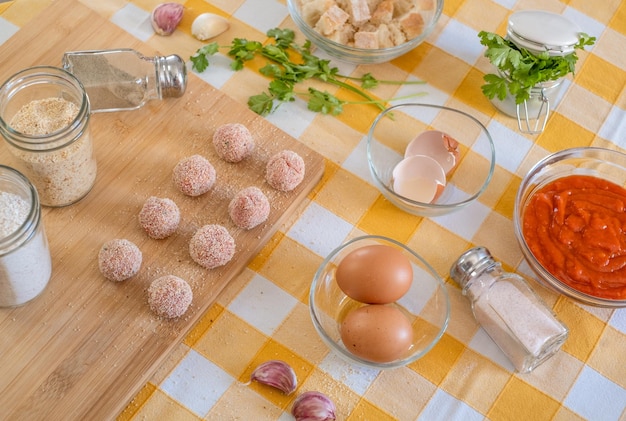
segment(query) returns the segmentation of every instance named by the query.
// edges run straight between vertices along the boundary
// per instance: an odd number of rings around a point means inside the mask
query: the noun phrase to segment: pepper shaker
[[[473,313],[476,319],[514,365],[517,371],[524,373],[530,372],[558,351],[568,336],[568,329],[554,314],[519,275],[503,271],[500,263],[494,260],[489,251],[483,247],[477,247],[464,252],[452,266],[450,270],[450,277],[461,286],[464,295],[470,300]]]
[[[147,57],[132,49],[125,48],[110,50],[95,50],[66,52],[63,57],[63,67],[74,75],[82,82],[90,101],[92,112],[106,112],[138,109],[151,100],[159,100],[169,97],[181,97],[186,89],[186,69],[185,64],[181,57],[177,55]]]

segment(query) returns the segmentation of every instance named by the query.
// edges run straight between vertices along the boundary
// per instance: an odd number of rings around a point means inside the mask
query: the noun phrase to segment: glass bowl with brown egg
[[[350,239],[329,254],[315,273],[309,293],[309,304],[312,321],[322,340],[334,351],[349,362],[379,369],[393,368],[404,366],[422,357],[434,347],[443,335],[448,325],[450,314],[450,304],[446,285],[434,269],[419,255],[402,243],[387,237],[374,235],[366,235]]]

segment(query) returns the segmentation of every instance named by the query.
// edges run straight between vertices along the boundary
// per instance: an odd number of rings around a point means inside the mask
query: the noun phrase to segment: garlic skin
[[[307,391],[298,396],[294,401],[291,412],[297,421],[332,421],[336,420],[336,409],[334,404],[329,397],[320,392],[312,391]]]
[[[184,6],[181,4],[170,2],[172,3],[162,3],[154,8],[151,14],[151,25],[157,35],[167,36],[173,33],[182,19],[183,15]]]
[[[286,362],[279,360],[269,360],[259,365],[253,372],[251,376],[251,381],[256,381],[263,384],[271,386],[280,390],[284,393],[288,395],[294,392],[297,387],[297,380],[295,372]]]
[[[199,40],[204,41],[217,36],[229,29],[230,25],[229,21],[223,17],[212,13],[204,13],[197,16],[192,23],[191,30],[193,36]]]

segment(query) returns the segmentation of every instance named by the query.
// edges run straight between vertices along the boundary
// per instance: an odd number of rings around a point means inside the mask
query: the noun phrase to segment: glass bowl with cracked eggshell
[[[626,307],[626,154],[615,150],[595,147],[583,147],[562,150],[547,156],[535,164],[523,178],[516,195],[513,218],[514,232],[526,261],[541,283],[557,292],[586,305],[614,308]]]
[[[422,357],[437,344],[447,328],[450,314],[450,304],[447,289],[441,277],[423,258],[405,245],[392,239],[375,235],[366,235],[350,239],[331,252],[316,271],[310,288],[309,299],[310,314],[316,330],[328,347],[349,362],[379,369],[384,369],[404,366]]]
[[[367,138],[367,159],[374,184],[388,200],[403,211],[420,216],[435,217],[459,210],[476,200],[486,189],[493,175],[495,164],[495,147],[491,136],[486,127],[474,117],[463,111],[438,105],[419,103],[406,103],[392,106],[379,114],[371,126]]]
[[[373,2],[368,0],[353,0],[349,2],[342,2],[311,0],[287,0],[287,7],[293,21],[307,39],[331,57],[339,60],[356,64],[370,64],[387,62],[412,50],[422,43],[434,29],[441,15],[443,7],[444,0],[382,0]]]

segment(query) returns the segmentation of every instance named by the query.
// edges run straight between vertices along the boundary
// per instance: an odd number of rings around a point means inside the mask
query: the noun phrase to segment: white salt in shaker
[[[41,209],[37,192],[34,187],[24,175],[12,168],[0,164],[0,307],[11,307],[21,305],[35,298],[44,290],[48,283],[51,275],[51,258],[41,216]]]
[[[151,100],[159,100],[169,97],[179,97],[183,95],[186,88],[186,69],[185,64],[181,57],[177,55],[146,57],[134,49],[122,49],[77,51],[65,53],[63,57],[63,67],[74,75],[82,82],[89,97],[92,112],[104,112],[130,110],[138,109]]]
[[[523,278],[516,274],[504,272],[500,263],[495,261],[487,249],[483,247],[476,247],[465,252],[450,268],[450,277],[459,284],[470,301],[475,318],[511,361],[517,370],[522,373],[530,372],[558,351],[568,336],[568,329],[530,288]]]

